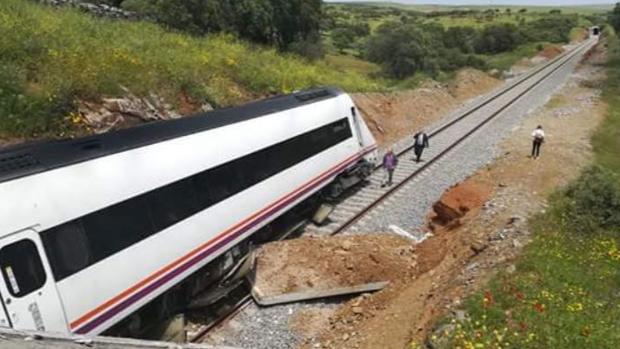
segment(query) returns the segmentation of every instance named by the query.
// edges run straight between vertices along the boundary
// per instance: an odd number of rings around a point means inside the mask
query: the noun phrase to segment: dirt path
[[[565,87],[544,108],[525,120],[502,145],[503,156],[445,194],[438,209],[440,217],[429,217],[430,227],[436,235],[417,247],[418,261],[423,262],[429,271],[405,282],[396,283],[387,289],[372,296],[354,299],[335,311],[329,319],[327,328],[313,340],[305,344],[304,348],[406,348],[414,341],[423,341],[430,332],[435,321],[460,305],[463,298],[472,292],[481,288],[493,273],[501,268],[511,269],[522,248],[531,240],[527,226],[527,217],[546,209],[545,197],[555,189],[575,177],[591,158],[590,136],[605,115],[606,108],[599,98],[600,91],[597,87],[604,77],[604,69],[598,65],[604,58],[604,52],[598,51],[574,73]],[[533,160],[528,157],[531,145],[530,134],[537,125],[544,125],[548,137],[541,160]],[[368,310],[361,314],[352,310],[354,306]]]

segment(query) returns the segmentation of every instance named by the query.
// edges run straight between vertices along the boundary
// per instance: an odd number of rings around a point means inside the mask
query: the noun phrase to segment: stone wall
[[[40,3],[56,7],[73,7],[96,16],[117,19],[142,19],[142,16],[134,12],[127,11],[116,7],[104,4],[98,4],[75,0],[38,0]]]

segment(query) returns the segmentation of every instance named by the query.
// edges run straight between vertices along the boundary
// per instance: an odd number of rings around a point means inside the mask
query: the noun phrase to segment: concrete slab
[[[4,328],[0,328],[0,349],[82,349],[86,348],[105,349],[241,349],[236,348],[195,344],[182,344],[167,342],[138,340],[132,339],[105,337],[89,337],[85,336],[60,334],[32,331],[23,331]]]
[[[373,292],[378,291],[386,287],[390,282],[377,282],[354,286],[333,288],[324,290],[311,290],[300,292],[294,292],[277,295],[264,295],[259,288],[255,286],[252,289],[252,296],[259,305],[264,306],[270,306],[280,304],[290,303],[302,301],[346,295]]]

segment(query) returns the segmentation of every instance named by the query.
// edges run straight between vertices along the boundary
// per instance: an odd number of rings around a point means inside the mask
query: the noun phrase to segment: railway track
[[[593,41],[589,40],[577,47],[529,73],[493,95],[485,99],[463,113],[459,114],[428,132],[433,147],[425,152],[426,161],[421,163],[414,163],[413,142],[407,145],[397,153],[399,164],[394,174],[394,186],[382,188],[384,176],[379,166],[368,180],[368,184],[362,188],[345,196],[342,200],[336,203],[328,224],[321,226],[310,224],[306,227],[305,234],[322,235],[336,235],[346,231],[357,232],[363,228],[364,223],[363,219],[370,212],[381,205],[409,183],[424,175],[449,153],[490,122],[495,119],[529,92],[592,46]]]
[[[529,92],[559,70],[571,62],[594,45],[595,41],[589,40],[582,44],[516,80],[496,93],[477,103],[469,109],[457,115],[427,133],[433,142],[433,148],[426,152],[427,161],[419,164],[413,161],[413,144],[407,144],[398,151],[399,165],[394,174],[394,186],[382,189],[383,174],[380,167],[377,167],[364,186],[345,194],[343,199],[336,203],[328,224],[320,226],[309,223],[304,229],[304,234],[321,235],[326,236],[339,234],[348,231],[356,232],[362,227],[364,217],[398,192],[409,183],[428,173],[440,160],[490,122],[495,119]],[[227,302],[228,311],[210,323],[205,325],[189,340],[193,343],[198,343],[204,340],[210,331],[217,328],[243,310],[252,300],[248,289],[247,294],[243,294]]]

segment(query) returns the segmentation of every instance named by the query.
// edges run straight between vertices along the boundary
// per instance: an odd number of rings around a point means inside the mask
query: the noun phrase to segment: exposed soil
[[[564,52],[564,50],[562,47],[555,45],[548,45],[544,47],[544,48],[538,55],[538,56],[543,57],[547,59],[552,59],[558,56]]]
[[[428,271],[399,283],[394,283],[382,291],[375,294],[354,299],[337,309],[329,319],[329,324],[320,335],[308,339],[303,348],[408,348],[412,341],[424,341],[438,319],[458,308],[465,296],[482,288],[491,276],[499,269],[514,270],[513,262],[531,239],[527,224],[527,217],[547,209],[545,199],[553,190],[574,178],[591,159],[590,136],[606,113],[606,107],[600,99],[597,87],[604,76],[604,69],[597,65],[604,57],[602,45],[573,75],[568,83],[548,105],[524,121],[502,145],[504,155],[487,167],[480,170],[463,183],[447,192],[437,207],[446,208],[447,214],[440,209],[429,217],[436,236],[416,247],[418,262]],[[544,126],[548,136],[541,159],[537,160],[529,158],[532,130],[539,124]]]
[[[390,235],[369,235],[365,236],[316,237],[276,242],[262,247],[256,258],[256,276],[254,284],[265,295],[278,295],[291,292],[301,292],[311,290],[320,290],[361,285],[374,282],[393,281],[416,274],[418,270],[417,258],[412,241],[401,237]]]
[[[550,60],[560,55],[566,51],[564,47],[557,45],[549,44],[544,46],[543,50],[539,52],[536,56],[529,58],[525,58],[521,59],[518,63],[514,65],[511,69],[512,74],[519,74],[523,73],[537,65],[541,64]]]
[[[489,92],[500,84],[501,80],[496,79],[480,71],[472,69],[464,69],[458,73],[452,82],[446,85],[433,81],[427,81],[420,87],[413,90],[388,93],[359,93],[352,96],[379,145],[384,147],[395,142],[412,133],[431,124],[474,97]]]
[[[443,226],[453,228],[462,224],[461,220],[465,215],[473,210],[479,209],[488,199],[492,190],[487,183],[477,183],[472,182],[458,185],[446,192],[442,199],[433,205],[433,211],[429,218],[429,226],[430,230],[434,231]]]

